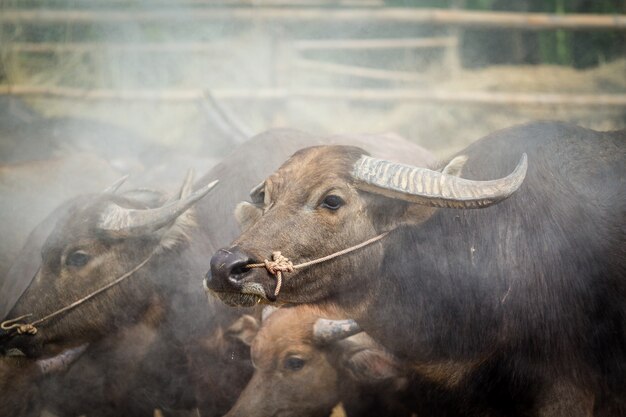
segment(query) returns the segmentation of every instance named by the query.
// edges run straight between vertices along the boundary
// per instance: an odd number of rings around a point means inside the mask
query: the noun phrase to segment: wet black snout
[[[206,284],[209,289],[216,291],[223,291],[229,289],[232,291],[234,289],[239,290],[242,285],[242,280],[252,272],[245,266],[254,262],[247,254],[237,247],[231,248],[224,248],[217,251],[211,259],[210,266],[210,271],[206,277]]]

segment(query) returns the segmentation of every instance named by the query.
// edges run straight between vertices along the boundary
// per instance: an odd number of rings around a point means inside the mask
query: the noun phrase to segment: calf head
[[[384,255],[384,240],[346,255],[285,274],[280,292],[276,297],[277,280],[264,269],[249,269],[246,265],[270,259],[273,251],[279,251],[296,264],[322,257],[363,242],[379,234],[403,225],[413,225],[425,222],[438,207],[463,208],[483,208],[507,199],[521,184],[527,171],[525,154],[515,171],[507,177],[491,181],[471,181],[457,177],[465,160],[457,157],[440,172],[372,158],[359,148],[346,146],[321,146],[304,149],[296,153],[275,173],[251,192],[252,203],[241,204],[236,213],[242,223],[245,232],[230,247],[219,250],[212,258],[210,271],[204,285],[228,304],[251,305],[259,301],[301,303],[332,303],[343,307],[346,314],[355,318],[375,293],[381,279],[371,279],[378,271]]]
[[[178,196],[169,200],[159,193],[143,190],[116,194],[116,187],[98,195],[89,195],[76,198],[59,220],[43,246],[39,262],[39,268],[32,282],[7,317],[11,319],[27,315],[22,321],[32,322],[73,303],[132,271],[133,276],[103,292],[76,307],[39,324],[36,334],[16,334],[9,331],[3,334],[2,350],[16,348],[31,356],[56,353],[70,346],[94,341],[120,327],[143,318],[156,322],[162,312],[158,306],[157,280],[151,276],[165,252],[172,251],[187,239],[190,227],[194,225],[193,216],[187,209],[209,192],[214,183],[190,194],[191,180],[189,175]],[[136,268],[147,259],[144,267]]]
[[[395,359],[363,333],[353,320],[332,320],[321,318],[319,310],[305,305],[292,308],[282,308],[271,314],[264,322],[255,336],[258,327],[250,322],[246,331],[242,331],[243,339],[251,344],[251,354],[255,369],[254,375],[227,416],[231,417],[246,416],[294,416],[305,417],[328,416],[333,407],[341,401],[343,392],[354,390],[356,384],[371,384],[397,377],[398,367]]]

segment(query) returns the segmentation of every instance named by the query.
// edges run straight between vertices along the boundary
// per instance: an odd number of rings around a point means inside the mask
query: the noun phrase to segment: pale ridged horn
[[[124,236],[133,235],[140,235],[156,231],[171,223],[198,201],[208,194],[219,181],[216,180],[189,195],[185,198],[166,204],[162,207],[151,209],[130,209],[121,207],[116,204],[112,204],[101,214],[98,228],[103,231],[110,232]]]
[[[315,342],[322,344],[326,344],[341,340],[361,332],[362,331],[359,325],[353,319],[339,320],[333,320],[320,318],[314,323],[313,333]]]
[[[362,156],[354,165],[352,174],[358,188],[365,191],[389,197],[432,207],[463,208],[483,208],[497,203],[507,198],[519,188],[524,180],[527,169],[527,156],[525,152],[514,171],[506,177],[488,181],[480,181],[464,179],[441,172],[431,170],[374,158],[367,156]]]

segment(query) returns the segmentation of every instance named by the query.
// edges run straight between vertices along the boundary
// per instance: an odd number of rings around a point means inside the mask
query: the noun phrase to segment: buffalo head
[[[362,282],[358,276],[371,276],[373,271],[378,271],[385,254],[381,241],[349,254],[306,268],[285,274],[280,293],[274,298],[277,280],[264,269],[248,269],[246,265],[270,259],[273,251],[280,251],[295,264],[316,259],[355,245],[382,233],[404,225],[415,225],[425,221],[439,208],[484,208],[504,200],[519,188],[525,176],[527,163],[525,154],[514,172],[504,178],[487,181],[466,180],[459,177],[464,161],[463,157],[458,157],[440,171],[400,164],[370,157],[360,148],[344,146],[323,146],[304,149],[293,155],[280,169],[251,192],[252,203],[242,203],[236,213],[245,231],[230,247],[219,250],[211,259],[211,268],[204,285],[229,304],[252,305],[260,300],[299,303],[332,303],[344,307],[347,315],[359,318],[365,303],[375,295],[377,287],[384,284],[384,276],[375,282]]]
[[[157,321],[162,313],[159,303],[159,280],[152,276],[162,260],[162,252],[172,252],[185,243],[195,223],[191,207],[211,190],[214,183],[191,193],[191,176],[188,177],[177,196],[168,199],[160,193],[144,190],[116,193],[119,183],[100,194],[81,196],[69,204],[42,247],[41,259],[33,260],[39,267],[30,285],[7,316],[9,320],[28,315],[22,321],[33,322],[74,303],[126,274],[133,272],[131,277],[71,309],[38,324],[36,334],[15,334],[14,329],[6,331],[1,335],[3,340],[1,348],[6,351],[15,347],[30,356],[55,354],[67,347],[93,341],[126,324],[143,319]]]
[[[396,378],[399,371],[396,359],[387,353],[359,328],[353,320],[333,320],[320,317],[327,314],[314,307],[298,306],[293,308],[281,308],[265,318],[260,329],[257,322],[249,316],[242,317],[241,321],[248,324],[242,326],[239,333],[244,341],[251,345],[251,354],[255,369],[255,373],[235,405],[226,416],[230,417],[247,416],[297,416],[302,417],[327,416],[336,404],[358,394],[356,386],[360,384],[371,385]]]

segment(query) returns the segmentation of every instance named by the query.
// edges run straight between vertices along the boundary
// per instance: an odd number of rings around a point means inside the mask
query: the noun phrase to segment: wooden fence
[[[626,15],[571,14],[567,15],[537,13],[472,11],[456,9],[372,8],[358,9],[294,8],[245,8],[216,8],[177,10],[136,11],[130,10],[3,10],[0,16],[0,23],[26,23],[33,24],[78,23],[86,24],[132,22],[140,23],[221,20],[235,21],[239,20],[250,21],[258,20],[292,22],[312,21],[331,22],[364,21],[389,22],[403,22],[453,26],[493,28],[514,28],[526,30],[562,29],[575,30],[626,30]]]
[[[392,102],[399,101],[456,104],[500,105],[585,106],[619,107],[626,106],[626,94],[579,94],[557,93],[521,93],[474,91],[442,91],[407,89],[330,89],[326,88],[304,89],[213,89],[209,90],[197,89],[138,90],[88,89],[57,87],[12,85],[0,86],[0,95],[49,97],[89,101],[109,100],[118,101],[151,101],[184,102],[203,100],[208,95],[220,100],[255,100],[264,101],[294,99],[340,100]]]
[[[374,7],[344,9],[305,7],[242,7],[236,8],[206,7],[183,10],[155,10],[151,11],[115,10],[3,10],[0,14],[0,24],[122,24],[126,22],[153,23],[177,23],[193,21],[224,20],[296,23],[305,21],[332,22],[366,21],[419,23],[457,27],[513,28],[527,30],[564,29],[571,30],[601,30],[626,31],[626,15],[561,15],[533,13],[479,12],[456,9],[419,9]],[[280,83],[274,83],[270,88],[253,90],[239,89],[212,90],[211,95],[222,100],[252,99],[257,100],[283,100],[292,98],[323,99],[338,99],[356,101],[414,101],[476,105],[495,105],[626,106],[626,94],[574,94],[518,93],[467,91],[424,91],[410,87],[399,89],[285,89]],[[455,51],[459,40],[454,36],[426,38],[348,39],[303,39],[283,42],[274,46],[275,50],[288,50],[286,63],[276,64],[275,72],[300,70],[395,82],[415,82],[424,78],[418,73],[342,64],[311,59],[301,55],[307,51],[421,49],[438,48]],[[226,51],[233,46],[231,42],[222,40],[211,42],[164,42],[126,43],[74,42],[65,43],[49,42],[15,42],[4,44],[4,51],[11,53],[97,53],[105,48],[109,51],[128,51],[148,53],[179,53],[217,51]],[[204,90],[127,90],[121,91],[106,89],[85,90],[76,88],[16,85],[0,87],[0,95],[41,96],[83,100],[162,101],[181,102],[201,99],[206,95]]]

